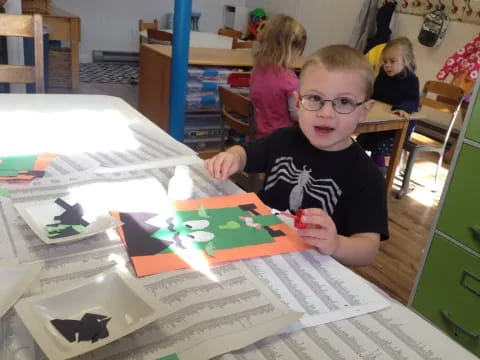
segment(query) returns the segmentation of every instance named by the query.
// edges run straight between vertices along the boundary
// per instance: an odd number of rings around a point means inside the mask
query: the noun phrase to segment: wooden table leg
[[[395,175],[398,164],[401,157],[404,142],[408,127],[408,121],[403,121],[402,124],[403,124],[402,128],[397,130],[396,133],[393,147],[392,152],[388,166],[386,177],[386,185],[387,195],[391,193],[392,188]]]

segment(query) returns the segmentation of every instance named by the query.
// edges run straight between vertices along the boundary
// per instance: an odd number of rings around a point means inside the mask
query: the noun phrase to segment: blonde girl
[[[305,28],[293,18],[282,13],[270,19],[259,35],[258,42],[253,50],[254,68],[250,80],[250,96],[256,107],[256,115],[258,138],[269,134],[279,128],[293,125],[297,121],[294,94],[298,89],[298,78],[291,69],[304,50],[307,38]]]
[[[391,111],[406,119],[410,120],[410,116],[413,112],[418,111],[419,103],[419,80],[415,73],[416,66],[412,43],[405,37],[401,37],[390,41],[385,47],[382,52],[382,67],[375,81],[372,98],[392,105]],[[385,156],[389,156],[392,152],[395,135],[393,131],[387,131],[375,133],[363,134],[357,137],[357,141],[364,149],[372,152],[372,158],[379,167],[383,173],[386,173],[385,160]],[[410,121],[407,133],[406,140],[408,140],[415,125],[415,121]]]

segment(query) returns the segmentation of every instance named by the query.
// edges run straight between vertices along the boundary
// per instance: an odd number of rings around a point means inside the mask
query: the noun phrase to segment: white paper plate
[[[49,359],[67,359],[101,347],[130,333],[144,326],[157,319],[161,314],[159,301],[151,294],[124,268],[116,267],[93,277],[72,287],[61,287],[50,292],[22,299],[15,305],[15,310],[37,343]],[[54,319],[61,319],[80,320],[86,312],[112,317],[107,326],[109,336],[95,342],[85,341],[71,343],[49,322]]]
[[[43,241],[48,244],[62,243],[82,239],[97,234],[118,226],[123,224],[107,214],[90,214],[86,213],[84,217],[89,223],[84,232],[75,235],[58,238],[49,238],[44,226],[54,223],[53,217],[62,214],[65,210],[60,206],[55,203],[53,198],[52,200],[40,201],[28,203],[21,203],[15,204],[16,209],[24,220],[30,227],[35,234]],[[67,199],[63,199],[68,203],[72,205],[77,202]]]
[[[0,264],[0,318],[13,306],[18,299],[28,288],[32,282],[37,276],[43,266],[43,262],[39,262],[22,264],[14,264],[13,261],[2,261]]]

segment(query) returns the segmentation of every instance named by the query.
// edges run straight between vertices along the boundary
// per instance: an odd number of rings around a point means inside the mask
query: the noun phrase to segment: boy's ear
[[[375,104],[375,100],[371,99],[370,99],[363,104],[363,107],[361,113],[361,118],[360,122],[364,121],[366,118],[369,112],[373,107]]]
[[[364,105],[364,106],[368,112],[369,111],[373,108],[373,107],[375,104],[375,100],[371,99],[367,101]]]
[[[299,91],[294,91],[293,93],[295,100],[295,105],[298,110],[300,107],[300,96],[298,92]]]

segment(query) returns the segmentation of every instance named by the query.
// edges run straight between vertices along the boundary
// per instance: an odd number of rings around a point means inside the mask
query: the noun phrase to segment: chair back
[[[34,66],[14,65],[0,65],[0,82],[9,83],[21,83],[26,84],[31,83],[35,83],[35,88],[37,93],[45,93],[44,79],[43,40],[43,25],[42,16],[38,14],[28,15],[0,14],[0,36],[25,37],[34,39]]]
[[[239,39],[238,38],[234,38],[232,44],[232,49],[243,49],[252,48],[253,46],[253,41],[239,41]]]
[[[159,23],[157,19],[154,19],[153,23],[145,22],[141,19],[139,21],[139,30],[140,32],[144,30],[153,29],[158,29],[159,27]],[[140,35],[139,42],[141,45],[144,41],[144,38],[141,36]]]
[[[241,38],[243,32],[229,28],[220,28],[218,31],[218,35],[221,35],[234,38]]]
[[[162,42],[166,42],[171,43],[173,40],[173,34],[169,32],[155,29],[147,29],[147,35],[148,41],[149,43]]]
[[[451,114],[451,116],[443,142],[442,149],[445,148],[457,117],[460,112],[464,96],[464,90],[457,86],[444,82],[431,80],[425,83],[420,100],[421,107],[428,107],[441,112]]]
[[[220,100],[222,121],[220,134],[221,138],[221,150],[225,151],[226,125],[241,135],[248,136],[250,140],[255,140],[257,135],[257,129],[255,115],[255,106],[249,99],[239,94],[224,87],[219,87],[219,96]],[[232,176],[232,180],[242,187],[248,192],[257,192],[261,190],[262,186],[262,182],[258,173],[248,174],[243,172]]]
[[[139,21],[139,31],[141,31],[149,29],[158,29],[159,25],[158,21],[156,18],[152,23],[144,22],[141,18]]]
[[[255,140],[257,135],[257,129],[255,117],[255,108],[253,103],[247,98],[239,94],[224,87],[219,87],[219,96],[221,108],[222,123],[221,130],[221,149],[225,150],[225,135],[226,125],[227,125],[238,133],[244,136],[248,136],[251,140]]]

